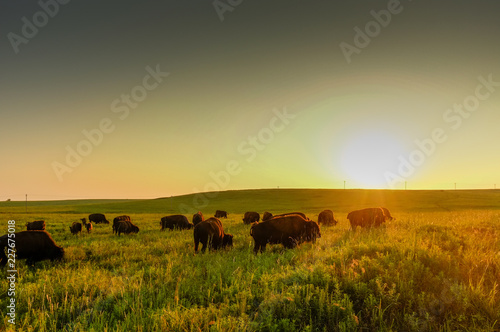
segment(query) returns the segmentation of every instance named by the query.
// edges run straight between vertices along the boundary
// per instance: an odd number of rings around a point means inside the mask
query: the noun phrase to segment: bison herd
[[[250,211],[244,214],[243,222],[250,225],[250,235],[254,241],[254,253],[264,252],[267,244],[281,244],[286,248],[293,248],[304,242],[310,242],[315,243],[316,239],[322,237],[319,225],[333,226],[338,223],[331,210],[324,210],[318,216],[318,222],[309,219],[304,213],[294,212],[276,215],[266,212],[262,216],[262,222],[259,213]],[[219,218],[227,218],[227,211],[217,210],[214,216],[205,220],[202,212],[194,213],[191,224],[185,215],[171,215],[162,217],[160,221],[161,231],[166,229],[173,230],[193,229],[194,245],[195,254],[199,250],[199,244],[202,244],[201,251],[222,249],[233,245],[233,235],[225,233],[222,223]],[[16,254],[19,259],[26,258],[28,264],[47,259],[61,259],[65,251],[55,243],[50,234],[45,231],[45,220],[37,220],[26,224],[27,230],[15,233],[16,247]],[[386,220],[394,220],[388,209],[381,207],[367,208],[350,212],[347,217],[354,232],[358,226],[364,228],[380,227]],[[89,234],[93,228],[92,223],[110,224],[103,214],[90,214],[88,223],[84,217],[80,222],[75,222],[69,227],[72,234],[81,233],[84,228]],[[135,233],[139,233],[139,227],[133,224],[130,217],[126,215],[122,215],[113,219],[112,230],[116,235]],[[0,266],[4,266],[8,260],[4,250],[8,245],[7,234],[0,237]]]

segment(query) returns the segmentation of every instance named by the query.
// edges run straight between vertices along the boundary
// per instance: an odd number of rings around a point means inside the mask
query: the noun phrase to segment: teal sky
[[[242,1],[235,7],[224,1],[105,1],[70,1],[66,4],[50,1],[2,1],[0,16],[2,38],[0,42],[0,200],[23,200],[26,194],[33,199],[108,198],[150,198],[215,190],[286,187],[325,188],[347,188],[403,188],[406,180],[409,189],[453,189],[455,182],[458,188],[491,188],[500,183],[499,168],[500,78],[499,3],[495,1],[352,1],[343,4],[330,1]]]

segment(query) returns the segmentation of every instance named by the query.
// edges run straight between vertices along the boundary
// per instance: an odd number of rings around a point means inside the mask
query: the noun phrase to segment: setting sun
[[[374,130],[364,132],[353,134],[344,145],[341,155],[341,162],[342,170],[346,177],[346,181],[350,183],[349,187],[375,188],[386,188],[387,184],[383,174],[393,168],[398,156],[404,152],[402,145],[397,140],[389,134],[385,132]]]

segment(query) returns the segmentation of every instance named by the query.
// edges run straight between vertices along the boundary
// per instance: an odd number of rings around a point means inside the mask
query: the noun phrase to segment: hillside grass
[[[0,215],[12,213],[26,213],[31,214],[39,212],[45,213],[50,212],[72,213],[77,214],[102,213],[118,214],[123,213],[193,213],[200,211],[213,214],[216,209],[221,209],[233,213],[243,213],[247,211],[256,211],[261,213],[265,211],[276,212],[300,209],[306,212],[315,212],[328,208],[334,211],[347,211],[364,207],[379,206],[389,206],[392,211],[404,212],[419,211],[448,211],[468,209],[500,209],[500,190],[368,190],[350,189],[346,190],[330,189],[261,189],[202,193],[146,200],[75,200],[53,201],[31,201],[27,202],[19,201],[0,202]]]
[[[21,207],[0,205],[0,233],[5,234],[7,220],[16,220],[18,230],[23,230],[26,221],[45,218],[48,231],[66,252],[64,262],[43,261],[32,268],[18,260],[16,331],[466,331],[500,331],[500,211],[497,191],[473,192],[309,191],[281,189],[268,191],[228,192],[218,194],[202,211],[207,216],[212,215],[216,208],[229,211],[229,219],[222,219],[226,232],[234,235],[233,249],[194,255],[193,231],[160,231],[160,217],[177,212],[175,204],[188,204],[194,196],[146,201],[99,202],[31,206],[28,214],[14,210]],[[323,208],[331,208],[339,222],[337,226],[321,227],[322,237],[314,244],[308,243],[287,251],[280,245],[268,246],[266,253],[254,255],[249,229],[241,220],[246,210],[279,212],[303,210],[314,221]],[[112,234],[110,225],[95,225],[92,234],[71,235],[68,228],[71,223],[96,212],[106,212],[109,220],[120,214],[127,213],[141,229],[138,234],[117,236]],[[379,229],[351,231],[345,217],[351,209],[383,204],[398,218]],[[0,308],[7,307],[7,282],[0,284]],[[3,315],[3,325],[9,327],[7,316]],[[2,271],[0,277],[5,280],[7,274]]]

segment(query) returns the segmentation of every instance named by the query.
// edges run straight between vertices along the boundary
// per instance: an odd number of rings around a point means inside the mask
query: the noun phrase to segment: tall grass
[[[69,225],[86,215],[62,213],[39,213],[47,222],[47,228],[58,244],[65,248],[66,256],[63,262],[40,261],[34,269],[18,260],[17,331],[349,331],[492,331],[500,329],[500,212],[488,210],[466,210],[458,212],[394,212],[396,219],[378,230],[350,232],[345,210],[336,214],[340,220],[338,226],[321,228],[322,236],[315,244],[306,243],[293,250],[287,250],[278,245],[268,246],[266,253],[254,255],[249,226],[242,223],[242,214],[231,214],[223,222],[226,232],[234,235],[234,249],[194,255],[192,231],[160,231],[159,220],[163,214],[151,213],[131,214],[132,219],[141,229],[138,234],[117,236],[112,234],[110,225],[94,225],[93,233],[74,236],[69,233]],[[7,308],[6,281],[0,284],[0,308]],[[23,214],[11,214],[8,218],[23,221],[28,217]],[[3,324],[8,327],[7,317],[3,315]],[[309,214],[314,220],[318,212]]]

